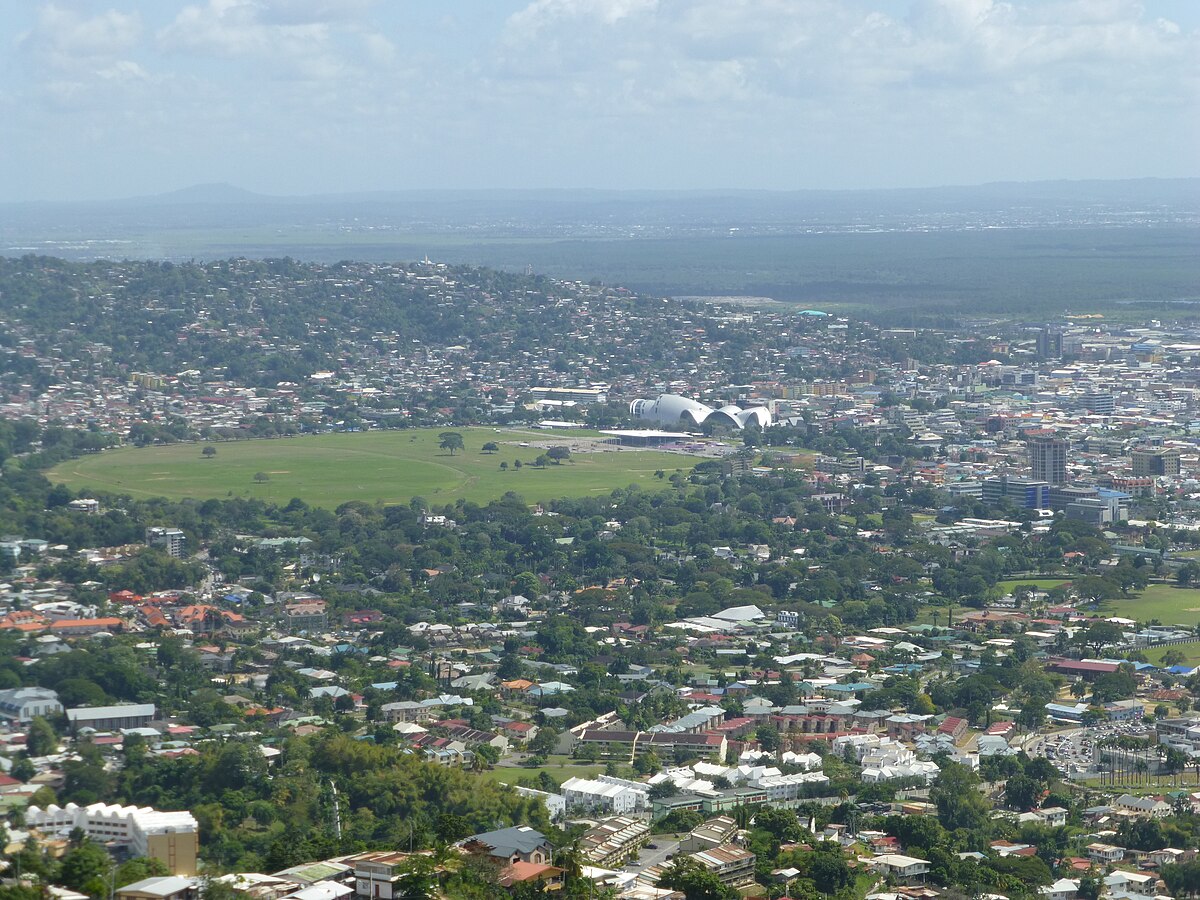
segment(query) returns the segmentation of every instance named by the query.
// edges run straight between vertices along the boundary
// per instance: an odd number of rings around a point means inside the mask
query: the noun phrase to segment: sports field
[[[140,497],[197,498],[255,497],[285,503],[296,496],[315,506],[332,508],[351,500],[402,504],[419,495],[434,504],[452,503],[460,498],[483,504],[512,490],[531,503],[563,497],[597,495],[634,484],[650,489],[666,484],[654,472],[689,471],[698,458],[659,451],[574,452],[570,461],[540,469],[532,465],[551,443],[567,446],[595,435],[589,432],[465,428],[453,430],[462,435],[465,449],[452,455],[438,446],[441,429],[390,430],[236,442],[194,443],[112,450],[70,461],[48,472],[49,479],[80,491],[104,491]],[[483,444],[497,442],[500,452],[482,453]],[[201,450],[215,447],[216,455],[205,459]]]
[[[1200,589],[1190,588],[1179,588],[1169,584],[1150,584],[1142,594],[1136,597],[1105,602],[1100,607],[1103,613],[1134,619],[1140,622],[1148,622],[1154,618],[1167,625],[1176,624],[1194,626],[1200,622]]]

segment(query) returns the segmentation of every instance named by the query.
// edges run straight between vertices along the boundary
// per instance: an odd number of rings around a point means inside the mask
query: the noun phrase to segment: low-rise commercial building
[[[197,870],[198,823],[189,811],[161,811],[146,807],[123,806],[97,803],[82,807],[69,802],[64,808],[53,804],[43,809],[33,805],[28,808],[25,817],[27,826],[47,834],[66,836],[74,829],[79,829],[95,842],[128,847],[133,856],[159,858],[174,875],[195,875]]]

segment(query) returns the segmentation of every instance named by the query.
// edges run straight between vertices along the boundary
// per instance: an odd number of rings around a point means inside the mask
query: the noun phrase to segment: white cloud
[[[312,20],[288,22],[272,22],[262,14],[268,8],[255,0],[209,0],[206,4],[185,6],[170,25],[160,31],[159,38],[168,47],[228,56],[294,56],[323,51],[330,41],[330,27],[326,21]]]
[[[528,6],[511,16],[508,23],[509,29],[533,35],[557,23],[570,23],[580,19],[611,26],[623,20],[654,11],[659,5],[658,0],[534,0]]]
[[[23,46],[34,53],[37,58],[55,68],[72,69],[88,65],[98,59],[110,59],[125,53],[136,46],[142,34],[142,23],[137,13],[125,13],[111,9],[89,17],[51,2],[40,8],[34,27],[23,39]]]
[[[1198,15],[1183,25],[1162,17],[1160,1],[1064,0],[473,0],[473,5],[431,0],[135,0],[20,0],[21,14],[0,28],[19,52],[0,60],[0,116],[23,136],[26,169],[81,156],[74,143],[79,133],[117,160],[153,150],[162,169],[204,172],[191,180],[236,180],[260,189],[287,190],[240,177],[242,167],[301,184],[333,172],[366,188],[409,176],[421,183],[681,186],[944,183],[950,181],[1136,174],[1177,174],[1194,169],[1200,99]],[[211,171],[215,159],[235,171]]]
[[[604,60],[634,60],[643,78],[656,81],[679,60],[707,60],[740,67],[746,87],[768,96],[779,91],[790,93],[811,78],[836,96],[892,85],[930,87],[941,77],[944,88],[1044,76],[1059,82],[1067,70],[1089,69],[1087,80],[1070,86],[1070,92],[1118,90],[1129,69],[1170,63],[1181,67],[1198,49],[1195,35],[1186,35],[1166,21],[1149,19],[1138,4],[1116,0],[1079,0],[1020,4],[982,0],[917,0],[902,19],[861,4],[829,0],[609,0],[536,0],[510,18],[502,37],[499,73],[566,78],[571,81],[608,72]],[[1161,73],[1165,88],[1175,79],[1169,67]]]

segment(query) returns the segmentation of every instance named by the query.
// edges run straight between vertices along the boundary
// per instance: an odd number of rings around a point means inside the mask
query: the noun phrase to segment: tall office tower
[[[1048,328],[1044,328],[1039,331],[1036,340],[1036,351],[1039,358],[1046,359],[1052,359],[1061,358],[1063,354],[1063,337],[1061,332],[1052,331]]]
[[[1066,483],[1066,460],[1069,444],[1067,440],[1053,436],[1039,435],[1029,437],[1028,446],[1032,480],[1044,481],[1051,485],[1060,485]]]

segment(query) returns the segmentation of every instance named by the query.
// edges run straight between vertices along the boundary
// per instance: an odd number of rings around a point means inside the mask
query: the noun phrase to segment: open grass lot
[[[1164,624],[1178,624],[1193,626],[1200,623],[1200,589],[1190,588],[1184,589],[1168,584],[1151,584],[1140,596],[1106,602],[1100,607],[1104,613],[1130,618],[1142,622],[1157,618]]]
[[[559,762],[559,757],[551,757],[545,766],[533,768],[517,766],[500,766],[475,774],[479,778],[494,782],[516,785],[519,780],[525,778],[537,779],[540,773],[545,771],[560,783],[572,777],[591,778],[605,771],[605,764],[574,764],[566,762],[564,757]]]
[[[49,479],[77,490],[100,490],[140,497],[198,498],[256,497],[282,503],[296,496],[313,505],[332,508],[351,500],[404,504],[418,494],[434,504],[451,503],[460,498],[483,504],[513,490],[530,503],[563,497],[597,495],[634,484],[649,488],[664,484],[654,472],[690,471],[696,458],[658,451],[614,451],[573,454],[572,461],[538,470],[530,464],[545,451],[533,444],[550,442],[566,444],[594,433],[453,428],[463,436],[466,449],[452,455],[438,448],[440,429],[390,430],[210,444],[193,443],[112,450],[64,463],[48,473]],[[488,441],[500,444],[500,453],[484,454],[480,448]],[[206,459],[200,453],[207,445],[217,448],[216,457]],[[499,470],[501,460],[509,463],[509,471]],[[268,481],[255,481],[257,473],[266,474]],[[524,465],[519,471],[512,468],[518,458]]]
[[[1010,592],[1018,586],[1027,585],[1032,585],[1042,590],[1050,590],[1067,582],[1069,579],[1056,577],[1042,578],[1032,577],[1034,578],[1004,580],[997,583],[998,587],[1005,592]]]
[[[1192,665],[1200,664],[1200,643],[1192,644],[1179,644],[1148,648],[1142,651],[1150,664],[1160,665],[1165,654],[1171,651],[1175,651],[1183,655],[1185,664]]]

